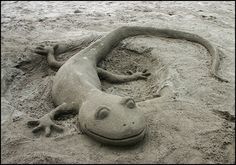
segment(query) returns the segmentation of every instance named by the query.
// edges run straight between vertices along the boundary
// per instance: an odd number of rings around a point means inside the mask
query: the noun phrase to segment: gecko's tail
[[[229,81],[223,78],[217,73],[219,66],[220,61],[219,52],[209,41],[205,39],[198,35],[186,32],[179,31],[175,30],[167,29],[161,29],[150,27],[127,26],[126,26],[120,28],[122,32],[124,38],[132,36],[141,35],[151,35],[155,36],[171,38],[178,39],[182,39],[200,44],[204,46],[209,52],[211,55],[212,59],[211,63],[211,67],[210,71],[211,75],[220,81],[225,82],[229,82]]]

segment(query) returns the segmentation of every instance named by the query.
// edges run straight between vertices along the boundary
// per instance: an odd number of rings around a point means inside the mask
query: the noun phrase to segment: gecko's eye
[[[122,103],[124,105],[125,105],[129,108],[131,108],[129,109],[135,108],[136,105],[134,100],[131,98],[122,98],[121,104]]]
[[[99,108],[95,115],[95,118],[99,120],[101,120],[107,117],[110,111],[109,109],[105,107],[100,107],[102,108]]]
[[[135,103],[133,99],[129,99],[126,103],[127,107],[132,109],[133,108],[135,107]]]

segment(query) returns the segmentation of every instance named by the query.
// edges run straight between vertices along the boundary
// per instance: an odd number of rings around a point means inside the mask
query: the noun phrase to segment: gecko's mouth
[[[114,145],[128,145],[136,143],[144,138],[145,132],[146,132],[146,128],[143,129],[136,134],[125,138],[112,138],[106,137],[97,133],[94,132],[90,130],[86,127],[86,124],[85,127],[85,133],[86,133],[94,138],[99,141],[103,143]]]

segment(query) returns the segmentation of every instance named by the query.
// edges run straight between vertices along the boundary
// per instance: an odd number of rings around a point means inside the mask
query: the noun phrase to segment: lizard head
[[[139,109],[135,102],[132,98],[123,98],[119,96],[105,94],[97,97],[96,95],[90,97],[90,99],[83,104],[80,109],[79,116],[80,127],[82,131],[88,135],[96,140],[106,144],[117,145],[129,145],[134,144],[143,139],[146,132],[146,126],[144,116]]]

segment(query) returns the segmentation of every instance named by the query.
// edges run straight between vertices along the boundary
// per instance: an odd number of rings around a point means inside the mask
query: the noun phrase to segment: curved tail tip
[[[213,74],[214,77],[218,80],[222,82],[230,83],[229,82],[229,80],[223,78],[218,75]]]

